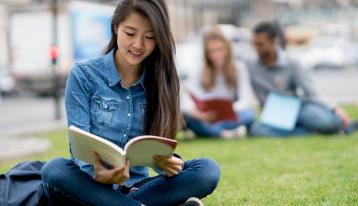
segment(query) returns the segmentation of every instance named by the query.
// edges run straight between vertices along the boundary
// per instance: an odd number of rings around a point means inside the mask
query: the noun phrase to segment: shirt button
[[[131,116],[130,112],[129,114],[128,112],[128,116]]]
[[[130,97],[128,96],[125,98],[130,99]]]
[[[122,135],[125,137],[126,137],[126,134]]]

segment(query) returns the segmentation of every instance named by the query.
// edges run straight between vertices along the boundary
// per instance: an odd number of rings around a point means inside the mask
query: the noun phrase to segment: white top
[[[236,61],[236,68],[238,80],[238,89],[228,88],[225,82],[225,76],[222,74],[216,75],[215,84],[213,89],[209,91],[205,91],[201,84],[201,80],[202,70],[192,75],[186,80],[182,82],[181,93],[181,110],[185,112],[190,112],[195,108],[195,104],[189,94],[189,92],[193,93],[199,98],[204,100],[216,98],[229,99],[234,100],[236,91],[238,100],[234,104],[234,109],[237,111],[248,108],[254,104],[253,99],[253,94],[249,80],[249,73],[246,64],[240,61]]]

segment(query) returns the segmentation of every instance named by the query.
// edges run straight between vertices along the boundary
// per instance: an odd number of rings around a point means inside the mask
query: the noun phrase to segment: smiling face
[[[118,49],[116,52],[116,60],[122,69],[131,68],[139,68],[143,60],[151,54],[154,49],[156,45],[155,35],[152,27],[151,23],[148,18],[136,12],[132,12],[127,16],[125,20],[121,22],[115,30],[117,31],[117,43]]]

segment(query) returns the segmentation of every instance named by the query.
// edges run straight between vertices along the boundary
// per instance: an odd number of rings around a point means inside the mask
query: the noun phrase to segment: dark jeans
[[[201,120],[195,118],[188,114],[184,114],[185,124],[186,122],[186,127],[192,130],[197,135],[203,137],[207,137],[209,138],[214,137],[216,138],[221,136],[221,132],[226,129],[227,130],[234,129],[242,125],[243,125],[249,128],[251,124],[255,121],[255,111],[251,109],[245,109],[237,112],[238,120],[237,122],[231,121],[224,121],[215,123],[211,123]]]
[[[72,160],[61,158],[56,158],[46,163],[42,171],[42,177],[44,190],[49,199],[51,205],[87,205],[110,206],[118,205],[123,206],[138,206],[141,202],[147,206],[168,206],[177,205],[183,202],[188,198],[192,196],[202,198],[213,192],[217,185],[220,178],[220,170],[218,165],[213,160],[204,158],[185,161],[183,169],[178,175],[171,177],[167,177],[163,175],[159,175],[154,177],[149,177],[134,185],[139,188],[133,192],[128,193],[128,188],[119,187],[119,190],[114,190],[111,185],[107,185],[96,182],[92,177],[78,167]]]
[[[253,124],[250,130],[250,134],[254,136],[287,136],[308,135],[313,133],[326,134],[331,134],[336,133],[343,130],[343,125],[341,121],[337,115],[331,110],[325,106],[319,104],[313,103],[304,103],[301,108],[298,118],[296,127],[291,131],[284,130],[276,128],[257,122]]]

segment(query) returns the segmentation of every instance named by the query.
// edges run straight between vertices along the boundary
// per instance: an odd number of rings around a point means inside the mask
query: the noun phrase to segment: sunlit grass
[[[265,205],[269,206],[276,205],[358,205],[358,132],[348,136],[341,135],[325,136],[315,135],[307,137],[283,138],[252,138],[231,141],[211,140],[201,139],[187,142],[181,141],[177,151],[185,159],[200,157],[209,157],[217,161],[221,167],[222,175],[219,185],[213,194],[204,199],[205,205],[218,206],[223,205],[227,206],[232,205]],[[68,157],[67,133],[64,129],[38,135],[51,141],[54,146],[46,153],[6,162],[0,165],[0,171],[3,172],[7,170],[19,161],[36,159],[45,161],[57,156]],[[358,119],[358,106],[346,106],[347,110],[354,119]]]

